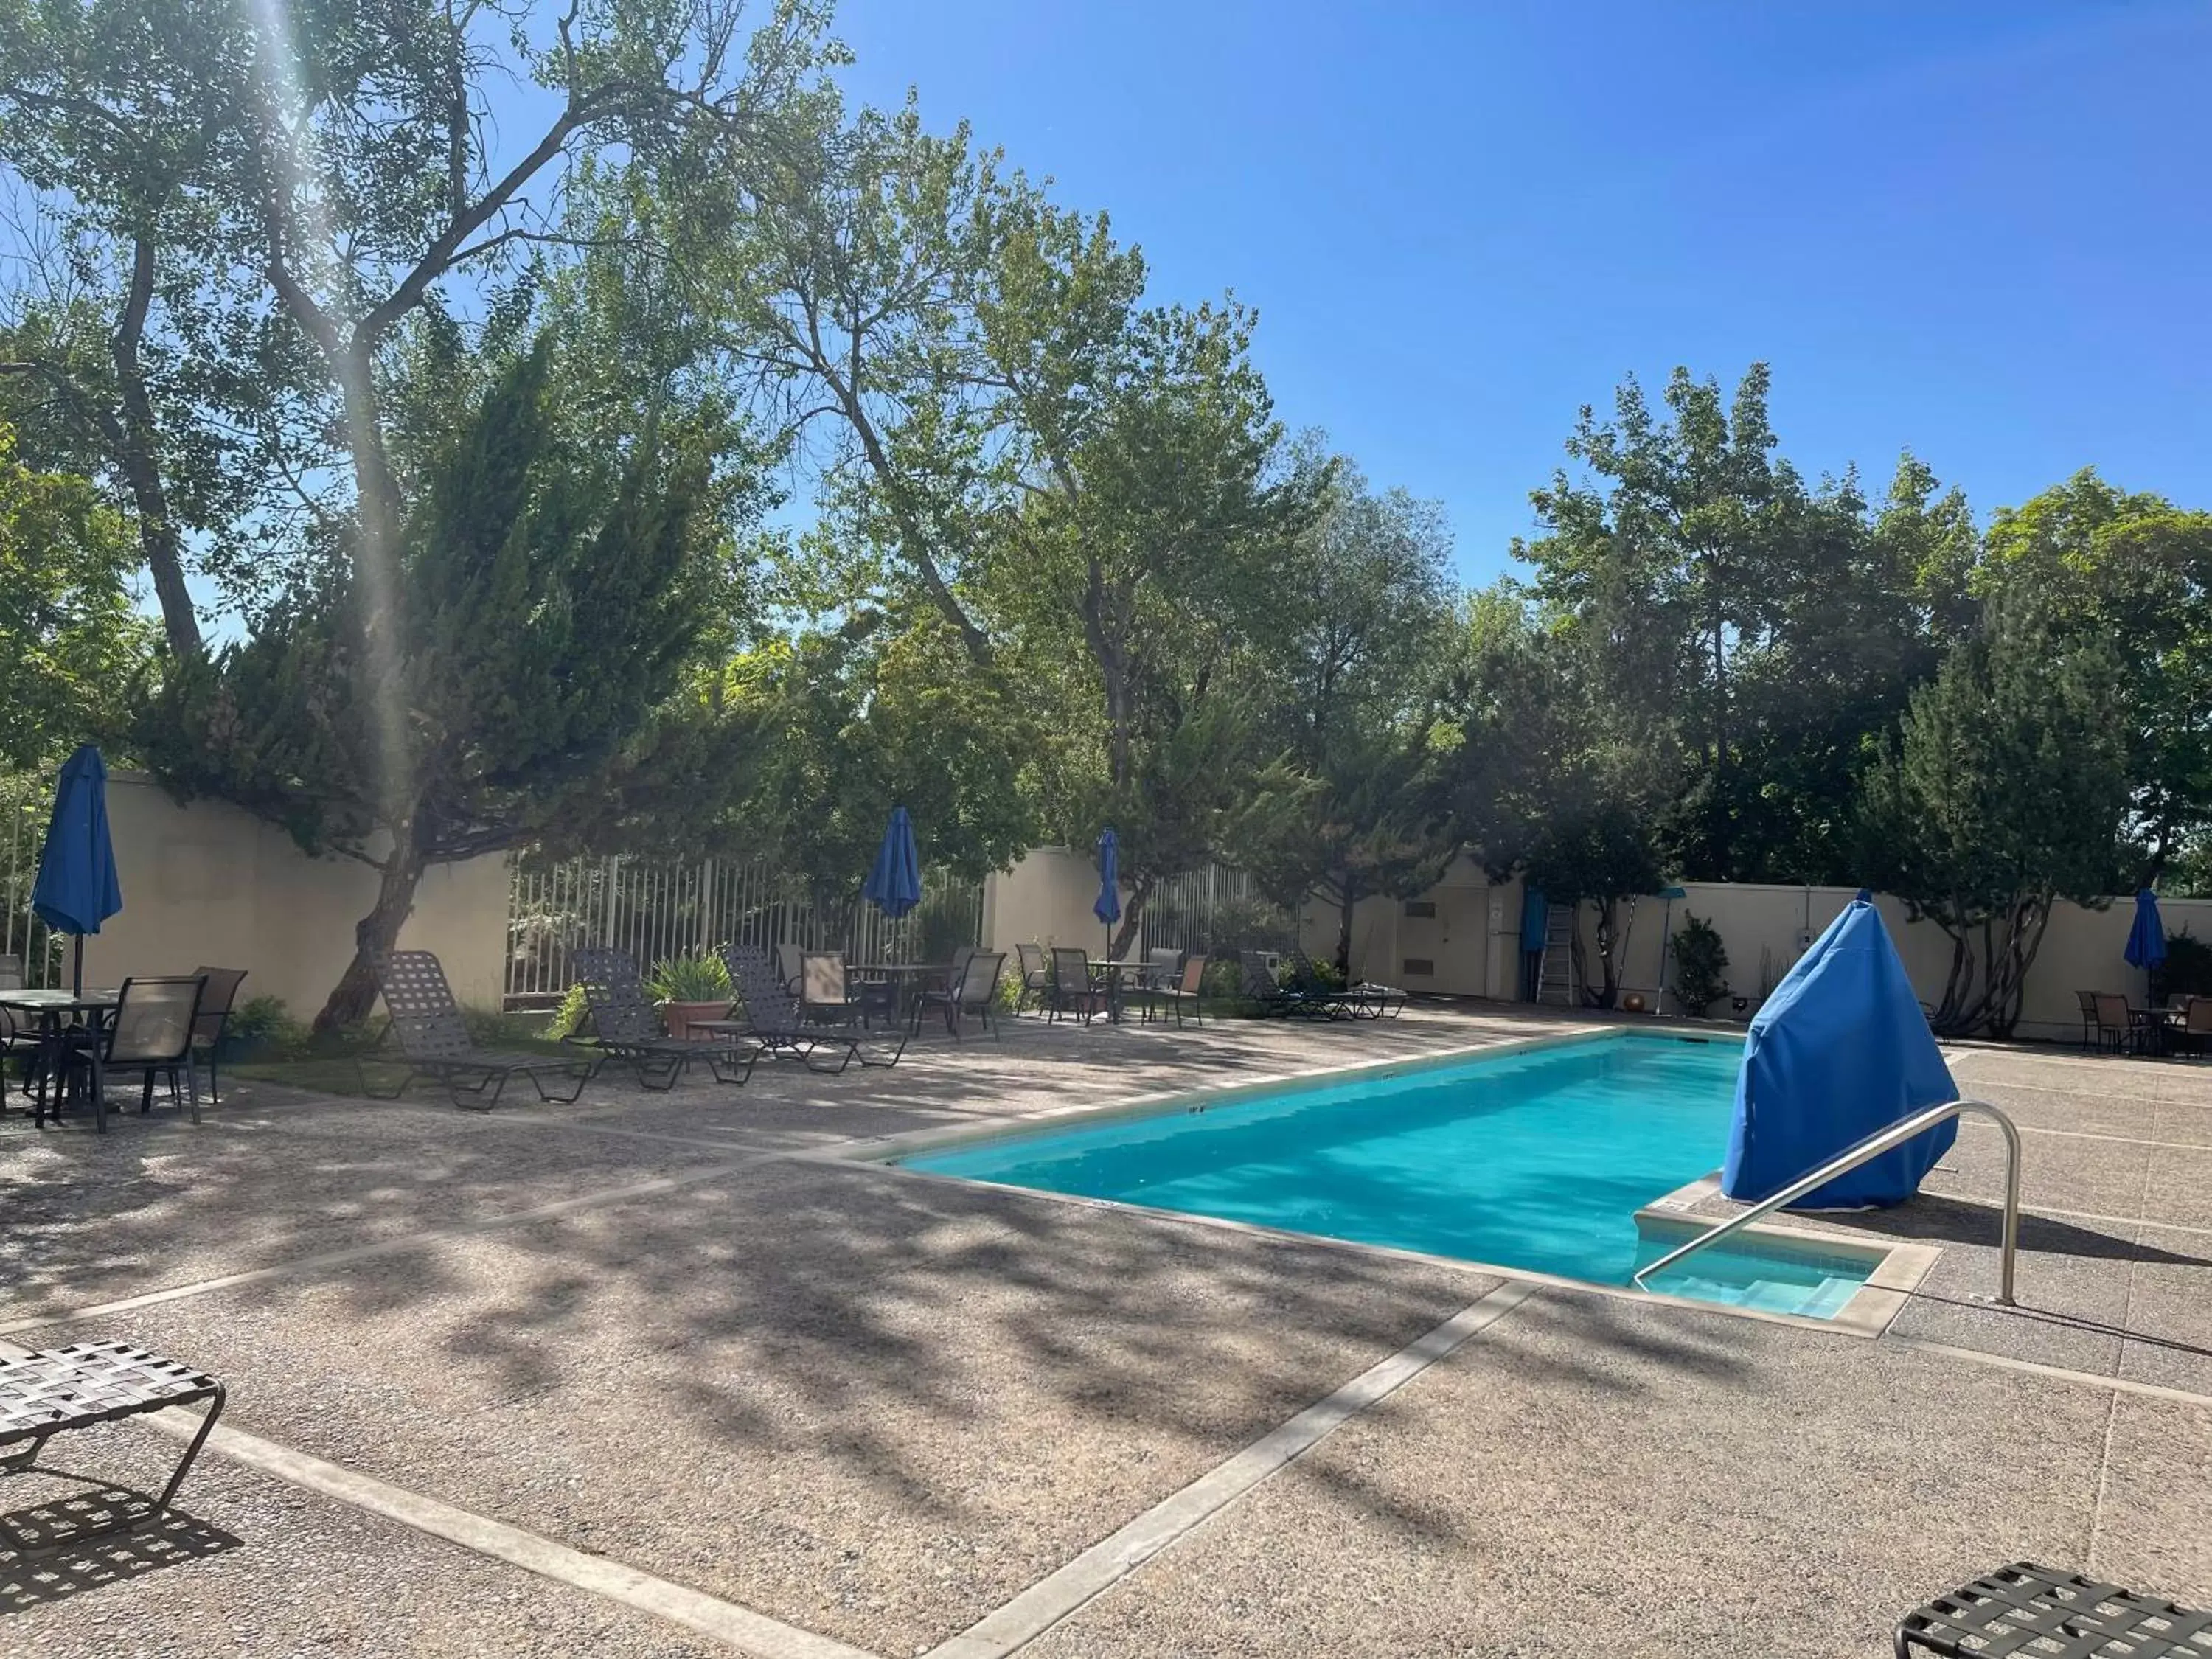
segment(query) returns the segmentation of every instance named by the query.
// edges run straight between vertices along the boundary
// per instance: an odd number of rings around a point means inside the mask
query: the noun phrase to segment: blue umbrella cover
[[[1094,915],[1109,929],[1120,920],[1122,911],[1118,895],[1118,837],[1114,829],[1108,827],[1103,831],[1097,844],[1097,855],[1101,878],[1101,890],[1093,908]],[[1109,937],[1108,954],[1112,954]]]
[[[34,912],[54,931],[77,936],[76,988],[82,992],[82,938],[99,932],[102,922],[122,909],[122,900],[111,841],[105,795],[106,769],[96,747],[82,745],[62,767],[52,816],[32,896]]]
[[[921,901],[921,884],[917,848],[909,814],[902,805],[893,808],[876,860],[862,888],[862,895],[888,917],[896,921],[911,912]]]
[[[2136,914],[2124,953],[2124,960],[2131,966],[2148,970],[2162,964],[2168,952],[2155,894],[2150,889],[2141,889],[2136,896]]]

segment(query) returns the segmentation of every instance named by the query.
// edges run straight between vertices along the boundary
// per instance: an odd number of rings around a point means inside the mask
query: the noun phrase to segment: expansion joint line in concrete
[[[1342,1424],[1373,1407],[1536,1293],[1534,1285],[1512,1281],[1497,1287],[1402,1350],[1390,1356],[1151,1509],[926,1656],[924,1659],[1002,1659],[1039,1637],[1109,1587],[1135,1571],[1194,1528],[1311,1449]]]
[[[867,1652],[606,1558],[585,1553],[519,1527],[397,1486],[356,1471],[233,1429],[218,1426],[208,1439],[207,1450],[264,1474],[552,1580],[679,1625],[761,1659],[876,1659]],[[164,1434],[186,1439],[200,1427],[198,1415],[173,1408],[143,1419]]]

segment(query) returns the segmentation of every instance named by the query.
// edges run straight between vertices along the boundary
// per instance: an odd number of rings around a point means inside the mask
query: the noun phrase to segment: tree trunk
[[[1357,900],[1356,890],[1347,883],[1342,890],[1339,908],[1340,920],[1339,934],[1334,959],[1336,967],[1348,985],[1353,982],[1350,964],[1350,952],[1353,927],[1353,915]]]
[[[1149,875],[1139,876],[1133,884],[1117,931],[1112,935],[1109,955],[1115,960],[1123,960],[1138,936],[1143,909],[1154,882]]]
[[[422,855],[410,845],[396,848],[380,868],[380,889],[374,908],[356,925],[356,952],[312,1025],[315,1034],[325,1035],[362,1024],[372,1011],[378,994],[374,966],[374,957],[394,948],[400,929],[410,915],[424,864]]]
[[[155,254],[152,241],[142,235],[134,241],[132,274],[123,316],[111,345],[121,404],[117,459],[136,508],[143,555],[152,575],[169,647],[179,658],[198,655],[203,641],[182,571],[180,538],[170,515],[158,457],[158,428],[138,354],[154,283]]]

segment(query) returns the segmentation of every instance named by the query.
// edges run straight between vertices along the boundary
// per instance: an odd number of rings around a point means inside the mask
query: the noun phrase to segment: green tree
[[[2019,1018],[2026,981],[2057,900],[2097,905],[2113,890],[2130,783],[2122,671],[2109,641],[2082,638],[2056,620],[2046,597],[2023,584],[1991,593],[1980,630],[1951,653],[1932,683],[1914,693],[1895,743],[1867,778],[1861,813],[1869,883],[1905,899],[1914,917],[1933,920],[1952,941],[1952,962],[1932,1022],[1939,1033],[2009,1035]]]
[[[1964,624],[1978,541],[1965,501],[1907,455],[1881,507],[1870,510],[1852,471],[1811,487],[1788,461],[1774,459],[1765,367],[1754,364],[1725,406],[1718,386],[1677,369],[1665,390],[1665,416],[1656,415],[1632,380],[1619,389],[1613,420],[1601,424],[1587,408],[1567,450],[1581,469],[1533,495],[1546,533],[1516,550],[1537,567],[1537,590],[1556,630],[1592,647],[1593,692],[1644,744],[1680,754],[1684,774],[1660,801],[1662,843],[1691,875],[1719,880],[1851,880],[1851,801],[1875,743]]]
[[[1010,864],[1036,842],[1036,823],[1026,765],[1031,721],[1017,691],[970,659],[957,631],[931,610],[902,629],[883,613],[862,612],[840,628],[772,641],[734,659],[726,672],[731,701],[757,734],[750,787],[732,804],[720,836],[732,850],[770,859],[823,907],[850,907],[872,866],[893,806],[909,809],[923,860],[971,880]]]
[[[88,739],[113,745],[128,727],[127,702],[153,649],[153,630],[136,610],[126,582],[137,561],[127,525],[88,480],[38,471],[15,460],[12,429],[0,422],[0,702],[9,712],[0,732],[0,767],[14,770],[44,768]]]
[[[215,794],[283,825],[305,850],[350,856],[377,871],[379,896],[356,927],[356,954],[315,1021],[324,1030],[359,1021],[374,1002],[373,955],[392,945],[427,866],[514,848],[557,831],[566,814],[603,811],[610,765],[671,696],[712,629],[727,538],[706,509],[714,498],[695,441],[650,419],[623,445],[586,448],[559,442],[553,416],[554,349],[545,337],[501,373],[436,462],[404,525],[394,582],[380,592],[336,564],[319,589],[276,608],[250,638],[215,656],[181,665],[143,720],[143,746],[166,782],[181,795]],[[372,629],[386,633],[386,651],[366,648]]]
[[[181,564],[184,534],[205,531],[204,559],[240,599],[264,604],[333,552],[368,561],[362,580],[386,583],[410,484],[393,459],[387,402],[408,374],[403,339],[410,323],[473,319],[509,281],[608,243],[651,244],[651,225],[606,223],[602,159],[641,160],[721,139],[763,141],[780,109],[840,57],[811,0],[778,0],[750,31],[743,6],[714,0],[588,0],[552,15],[514,0],[459,6],[447,0],[332,0],[260,9],[188,0],[0,0],[0,161],[32,190],[40,221],[57,228],[52,259],[28,261],[0,317],[10,337],[1,372],[40,386],[58,430],[65,421],[128,488],[174,651],[189,654],[199,641]],[[555,94],[541,126],[517,134],[497,120],[501,92],[520,79]],[[386,648],[373,621],[363,648]]]
[[[1464,659],[1452,699],[1460,734],[1453,784],[1460,831],[1499,879],[1518,872],[1556,903],[1591,904],[1595,915],[1596,973],[1589,973],[1579,927],[1573,945],[1579,977],[1592,1006],[1612,1007],[1619,992],[1624,902],[1655,891],[1662,883],[1663,857],[1656,825],[1680,768],[1608,696],[1608,677],[1586,635],[1542,608],[1509,580],[1476,596],[1469,608]]]
[[[1441,504],[1416,500],[1401,490],[1374,493],[1348,461],[1339,460],[1326,508],[1285,571],[1279,592],[1279,629],[1267,644],[1267,677],[1276,690],[1263,738],[1281,746],[1281,759],[1260,777],[1230,848],[1272,898],[1294,910],[1312,896],[1337,913],[1336,965],[1348,974],[1354,907],[1366,896],[1413,896],[1435,884],[1459,847],[1438,738],[1455,611],[1447,568],[1451,544]],[[1306,465],[1316,464],[1320,441],[1310,438]]]
[[[2045,599],[2060,637],[2106,646],[2117,659],[2131,789],[2127,828],[2132,888],[2156,881],[2180,850],[2212,830],[2212,513],[2181,510],[2160,495],[2126,493],[2086,470],[2015,509],[2000,509],[1988,532],[1988,584],[2029,585]]]

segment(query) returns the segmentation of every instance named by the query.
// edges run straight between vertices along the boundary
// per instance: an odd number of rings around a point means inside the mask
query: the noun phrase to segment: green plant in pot
[[[726,965],[717,954],[694,951],[656,961],[646,985],[660,1006],[669,1036],[686,1040],[694,1039],[693,1024],[726,1018],[732,1000],[732,987]]]
[[[1673,989],[1684,1013],[1702,1017],[1712,1003],[1729,994],[1725,973],[1729,960],[1718,932],[1709,921],[1686,914],[1685,924],[1673,936],[1674,979]]]

